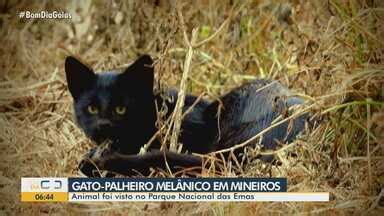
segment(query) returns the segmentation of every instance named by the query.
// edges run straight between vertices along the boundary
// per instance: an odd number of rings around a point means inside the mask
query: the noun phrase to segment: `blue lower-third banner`
[[[48,178],[50,177],[32,178],[21,178],[21,201],[32,202],[46,202],[50,201],[57,202],[67,201],[74,202],[107,201],[329,201],[329,192],[287,192],[287,182],[286,178]]]

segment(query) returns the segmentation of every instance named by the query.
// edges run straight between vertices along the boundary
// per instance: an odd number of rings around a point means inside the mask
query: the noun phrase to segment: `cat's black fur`
[[[68,56],[65,66],[69,89],[74,99],[74,103],[75,115],[78,123],[88,137],[92,139],[96,144],[100,144],[108,140],[112,142],[112,148],[123,154],[137,154],[141,146],[147,143],[157,130],[155,124],[157,117],[155,104],[160,108],[165,101],[169,111],[168,116],[174,108],[177,97],[177,92],[173,90],[166,92],[166,95],[154,95],[153,90],[153,72],[152,61],[149,56],[144,56],[139,59],[122,73],[110,72],[99,74],[95,74],[91,70],[74,58]],[[181,140],[189,152],[205,153],[211,151],[210,144],[215,138],[216,128],[206,123],[204,115],[204,111],[210,104],[204,100],[200,100],[196,105],[191,113],[188,114],[182,124],[182,132]],[[194,103],[197,98],[193,96],[187,95],[185,103],[185,108],[190,107]],[[127,112],[123,115],[118,115],[114,109],[118,106],[126,107]],[[88,112],[87,107],[90,105],[95,106],[99,112],[95,115]],[[152,147],[159,148],[159,143],[156,139]],[[169,98],[169,100],[163,100],[164,97]]]
[[[157,119],[156,107],[160,107],[165,103],[168,110],[167,117],[173,112],[177,98],[177,91],[173,90],[166,91],[165,94],[155,94],[153,90],[154,74],[152,57],[145,55],[137,60],[122,73],[110,72],[99,74],[95,74],[91,69],[72,57],[67,57],[65,64],[66,75],[69,89],[74,100],[75,115],[78,123],[88,137],[98,144],[110,140],[112,149],[105,149],[98,147],[93,150],[86,156],[102,169],[127,175],[132,175],[134,170],[146,175],[150,167],[169,168],[173,171],[180,167],[200,166],[202,162],[201,158],[190,154],[178,154],[166,151],[162,152],[158,151],[160,143],[156,138],[151,146],[155,150],[144,155],[136,155],[142,146],[147,143],[157,130],[155,123]],[[199,100],[193,108],[191,112],[186,115],[182,122],[181,134],[179,140],[183,145],[183,151],[203,154],[233,146],[247,140],[271,125],[272,121],[287,110],[290,106],[304,103],[302,99],[292,96],[289,90],[276,81],[262,80],[256,80],[231,91],[218,100],[211,102],[204,100]],[[291,142],[299,132],[303,130],[307,115],[302,115],[291,122],[282,124],[267,132],[259,143],[268,149],[274,149],[278,143],[284,143]],[[95,167],[85,160],[79,165],[84,174],[91,176]],[[198,98],[188,94],[185,100],[184,111],[191,107]],[[119,115],[115,112],[116,106],[125,107],[126,111],[124,115]],[[90,114],[86,108],[90,105],[98,108],[98,114]],[[241,149],[234,153],[238,155]]]

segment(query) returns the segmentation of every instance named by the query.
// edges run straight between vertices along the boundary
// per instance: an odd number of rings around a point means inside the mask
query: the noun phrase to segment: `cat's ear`
[[[120,76],[119,80],[121,80],[124,85],[129,85],[129,88],[137,89],[141,93],[148,93],[153,94],[154,72],[153,61],[151,57],[148,55],[142,55],[123,72]]]
[[[92,86],[96,80],[96,76],[94,72],[84,64],[75,58],[71,56],[68,56],[65,61],[65,70],[68,87],[71,94],[75,100],[78,99],[81,94]]]

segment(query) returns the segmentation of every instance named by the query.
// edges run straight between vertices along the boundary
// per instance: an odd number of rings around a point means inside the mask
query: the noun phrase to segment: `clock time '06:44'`
[[[37,201],[50,200],[54,200],[54,194],[50,193],[39,193],[35,194],[35,200]]]

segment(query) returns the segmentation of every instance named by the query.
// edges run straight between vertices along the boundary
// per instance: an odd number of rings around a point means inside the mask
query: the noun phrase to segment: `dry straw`
[[[335,0],[325,1],[241,1],[183,1],[178,11],[170,1],[102,1],[60,2],[19,2],[7,1],[0,3],[1,60],[0,85],[0,146],[1,150],[0,177],[0,215],[75,215],[84,213],[90,215],[129,215],[158,214],[164,215],[285,214],[363,214],[378,215],[383,212],[384,164],[384,91],[384,47],[381,39],[384,34],[384,6],[382,1]],[[205,156],[208,168],[197,174],[205,177],[220,176],[288,177],[289,191],[330,191],[332,201],[325,203],[135,203],[40,204],[20,203],[20,177],[25,176],[79,176],[77,164],[92,144],[77,127],[72,117],[72,101],[67,89],[63,68],[65,56],[72,54],[78,56],[98,71],[120,67],[134,60],[141,53],[148,53],[157,58],[156,73],[164,86],[181,88],[180,98],[189,93],[213,99],[246,81],[259,77],[268,77],[278,80],[309,101],[308,105],[293,112],[293,116],[309,110],[321,121],[316,129],[307,131],[292,143],[272,152],[265,152],[261,149],[249,148],[246,142],[236,147],[246,147],[248,161],[256,154],[276,154],[280,162],[276,164],[267,164],[255,159],[244,167],[241,161],[229,162],[219,154]],[[159,123],[161,129],[156,135],[175,149],[180,121],[185,113],[177,112],[173,118]],[[33,20],[21,19],[14,15],[27,10],[32,11],[49,10],[63,10],[72,13],[73,20]],[[290,119],[278,118],[271,127],[252,138],[257,139],[267,130]],[[153,171],[152,176],[171,176],[168,172]],[[212,163],[219,160],[223,163]]]

